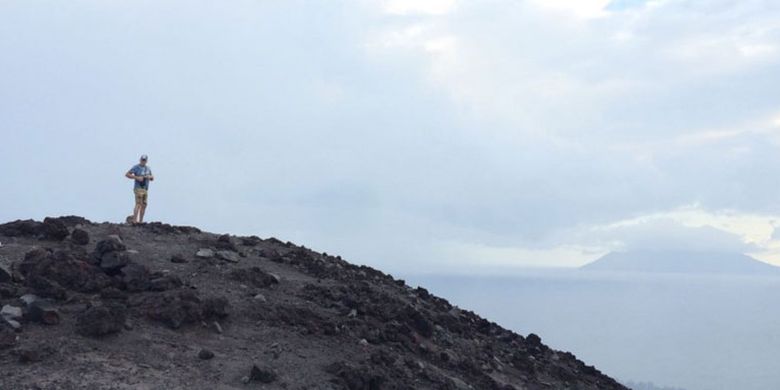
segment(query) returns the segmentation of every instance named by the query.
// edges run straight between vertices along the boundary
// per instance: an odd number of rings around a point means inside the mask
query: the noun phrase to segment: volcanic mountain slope
[[[369,267],[352,265],[341,259],[278,240],[210,234],[191,227],[177,227],[159,223],[131,226],[91,222],[79,217],[63,217],[34,221],[17,221],[0,225],[0,287],[0,389],[533,389],[625,389],[619,384],[569,353],[551,350],[534,334],[523,337],[428,293]]]
[[[591,271],[641,272],[648,273],[718,274],[751,275],[780,276],[780,267],[765,263],[743,254],[729,253],[690,251],[676,251],[646,251],[612,252],[584,266],[580,269]]]

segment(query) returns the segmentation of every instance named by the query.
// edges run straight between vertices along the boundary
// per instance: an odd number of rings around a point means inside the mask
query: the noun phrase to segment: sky
[[[396,273],[491,273],[526,267],[574,267],[614,250],[678,249],[745,253],[780,266],[780,4],[774,1],[508,0],[267,1],[135,0],[4,0],[0,2],[0,154],[5,185],[0,193],[0,221],[74,214],[96,221],[122,221],[132,210],[132,183],[122,175],[145,153],[157,179],[151,187],[147,219],[194,226],[214,232],[277,237]]]

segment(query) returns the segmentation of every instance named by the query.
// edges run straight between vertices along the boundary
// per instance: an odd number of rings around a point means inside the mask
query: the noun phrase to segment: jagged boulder
[[[43,234],[43,223],[29,219],[30,220],[18,220],[0,225],[0,235],[11,237],[35,237]]]
[[[129,298],[129,294],[125,291],[119,289],[115,287],[110,287],[103,289],[100,293],[100,298],[105,302],[116,302],[124,304],[128,302]]]
[[[405,319],[409,325],[415,329],[418,333],[424,337],[429,338],[433,335],[434,327],[432,323],[421,313],[417,310],[410,306],[405,310],[404,315]]]
[[[71,234],[71,240],[74,244],[79,245],[87,245],[90,241],[89,233],[82,229],[76,228]]]
[[[126,251],[126,247],[117,236],[98,241],[93,256],[93,263],[97,265],[105,272],[110,275],[117,275],[121,269],[130,263],[130,256]]]
[[[194,291],[180,289],[151,295],[147,297],[144,306],[147,316],[154,320],[162,322],[171,328],[176,329],[185,324],[199,322],[206,319],[226,316],[228,304],[226,299],[222,298],[215,298],[201,299]]]
[[[220,236],[219,236],[215,244],[214,244],[217,249],[226,250],[230,251],[237,252],[238,250],[233,241],[230,235],[225,234]]]
[[[278,263],[283,263],[284,259],[278,250],[272,249],[264,249],[260,252],[261,256],[262,256],[268,259],[273,262]]]
[[[95,292],[111,283],[110,279],[101,271],[83,259],[77,259],[71,251],[63,250],[52,253],[39,248],[26,253],[24,260],[19,264],[19,269],[25,278],[26,284],[34,289],[38,295],[60,299],[64,299],[68,290],[83,292]]]
[[[171,256],[170,261],[173,263],[179,264],[183,264],[188,262],[186,258],[183,254],[179,253],[178,253]]]
[[[158,276],[153,278],[149,281],[149,289],[153,291],[163,291],[172,290],[183,286],[183,282],[178,276],[174,275],[166,275],[162,276]]]
[[[234,263],[238,263],[240,260],[239,255],[235,252],[227,250],[221,250],[216,252],[216,257],[222,260],[223,260]]]
[[[95,255],[99,258],[103,256],[104,254],[112,252],[119,252],[124,251],[127,249],[123,242],[117,237],[112,237],[100,241],[96,244],[95,251]]]
[[[152,222],[143,224],[142,227],[147,230],[155,234],[163,235],[184,234],[193,234],[202,232],[198,228],[187,226],[175,226],[159,222]]]
[[[69,234],[68,228],[65,223],[58,219],[48,217],[44,219],[42,226],[42,231],[44,238],[51,240],[60,241],[64,240]]]
[[[370,367],[352,365],[343,361],[339,361],[325,367],[325,371],[334,376],[332,382],[343,387],[344,389],[353,390],[380,390],[387,379]]]
[[[256,318],[271,326],[282,328],[294,328],[303,334],[332,336],[338,334],[339,330],[337,324],[325,318],[310,308],[291,305],[280,304],[278,305],[257,305],[254,309]]]
[[[67,216],[62,216],[55,218],[63,223],[68,227],[85,226],[91,225],[92,223],[91,221],[83,217],[71,215]]]
[[[32,344],[18,347],[12,353],[17,356],[19,363],[36,363],[44,360],[55,352],[53,348],[44,344]]]
[[[77,315],[76,320],[76,329],[77,333],[85,336],[98,337],[120,332],[124,326],[126,319],[126,307],[119,304],[108,304],[106,305],[92,306]]]
[[[227,317],[229,313],[228,310],[230,306],[228,300],[223,297],[208,297],[203,299],[201,307],[202,307],[202,313],[203,317],[207,319],[216,318],[222,318]]]
[[[233,280],[259,288],[265,288],[279,283],[278,277],[262,270],[258,267],[252,267],[247,269],[238,269],[231,271],[230,276]]]
[[[21,274],[25,276],[29,275],[33,269],[40,266],[47,258],[51,256],[51,251],[42,248],[34,247],[33,249],[25,253],[25,255],[21,263],[18,264],[18,269]]]
[[[258,237],[253,235],[253,236],[246,237],[242,237],[240,240],[242,245],[247,246],[253,247],[256,246],[262,242],[262,239]]]
[[[249,381],[254,381],[267,384],[273,382],[277,380],[278,376],[275,371],[267,367],[255,365],[250,369]]]
[[[4,283],[11,282],[13,279],[13,273],[9,266],[0,263],[0,283]]]
[[[5,318],[14,320],[18,320],[22,318],[23,311],[22,311],[21,307],[10,305],[3,305],[0,311],[0,316]]]
[[[0,282],[0,298],[11,298],[15,297],[19,295],[19,288],[16,284]]]
[[[130,263],[121,268],[120,274],[121,276],[122,287],[128,291],[135,292],[146,291],[150,286],[150,280],[151,274],[148,268],[142,265],[135,263]]]
[[[101,256],[99,265],[102,270],[106,273],[110,275],[114,275],[118,273],[123,268],[130,263],[130,257],[127,253],[123,252],[108,252]]]
[[[0,318],[0,350],[6,349],[14,346],[17,340],[17,336],[14,329],[4,318]]]
[[[49,302],[42,299],[36,299],[27,304],[27,313],[25,317],[26,319],[48,325],[56,325],[60,323],[61,319],[61,313]]]

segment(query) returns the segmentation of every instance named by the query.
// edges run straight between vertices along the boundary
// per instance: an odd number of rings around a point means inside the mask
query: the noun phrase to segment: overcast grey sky
[[[221,232],[275,236],[396,272],[485,272],[507,266],[574,266],[614,249],[687,247],[744,252],[780,265],[780,188],[780,5],[777,1],[505,0],[272,1],[260,0],[210,1],[64,1],[0,0],[0,150],[5,184],[0,192],[0,220],[76,214],[98,221],[121,221],[132,209],[131,182],[121,176],[145,152],[157,177],[151,189],[148,218]]]

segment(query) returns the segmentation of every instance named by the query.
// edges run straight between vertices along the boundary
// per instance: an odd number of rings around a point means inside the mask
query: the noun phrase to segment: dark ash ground
[[[625,389],[618,383],[568,353],[548,349],[536,335],[520,336],[419,288],[414,289],[384,273],[279,240],[209,234],[193,228],[154,223],[137,226],[92,223],[80,217],[64,217],[35,221],[14,221],[0,226],[0,303],[6,314],[0,317],[0,389],[534,389]]]

